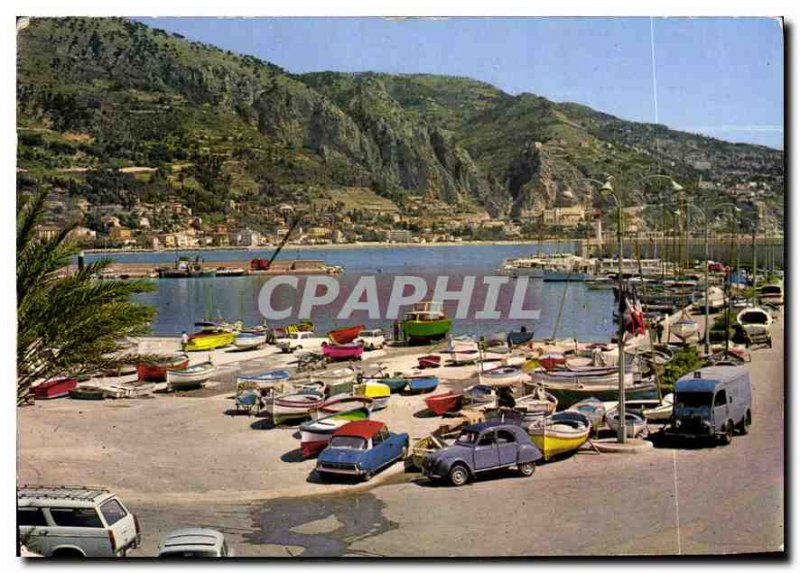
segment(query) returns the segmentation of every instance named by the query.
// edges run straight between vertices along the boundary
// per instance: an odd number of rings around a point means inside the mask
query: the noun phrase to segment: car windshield
[[[170,551],[159,554],[159,558],[175,558],[179,559],[186,558],[200,558],[219,557],[218,553],[212,550],[178,550],[176,551]]]
[[[712,394],[709,392],[686,392],[677,394],[675,401],[675,405],[677,408],[688,407],[694,408],[699,407],[707,407],[711,405],[712,401]]]
[[[366,441],[364,438],[352,436],[334,436],[330,442],[330,447],[335,448],[345,448],[355,450],[365,450],[367,445]]]
[[[466,444],[470,445],[475,443],[479,434],[477,432],[473,432],[464,432],[456,439],[457,443],[462,444]]]

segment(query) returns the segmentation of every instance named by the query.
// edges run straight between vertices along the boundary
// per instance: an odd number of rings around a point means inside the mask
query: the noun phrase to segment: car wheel
[[[469,475],[467,470],[464,466],[459,464],[452,467],[449,473],[449,478],[451,482],[454,486],[461,486],[465,484],[469,479]]]
[[[526,462],[518,465],[518,470],[520,474],[526,477],[532,476],[535,472],[535,464],[532,462]]]
[[[731,422],[726,425],[725,430],[720,439],[722,445],[728,445],[731,443],[733,436],[733,426]]]
[[[741,435],[747,435],[749,432],[749,427],[751,423],[751,415],[749,409],[745,414],[743,418],[739,428]]]

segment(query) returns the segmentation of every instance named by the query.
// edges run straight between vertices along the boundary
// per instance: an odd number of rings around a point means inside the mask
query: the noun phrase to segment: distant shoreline
[[[285,245],[283,251],[290,251],[298,249],[309,250],[352,250],[362,248],[400,248],[411,247],[418,248],[468,246],[493,246],[536,245],[538,241],[520,240],[516,241],[472,241],[450,242],[420,243],[356,243],[305,245]],[[83,252],[87,254],[125,254],[148,253],[169,253],[203,251],[207,252],[242,251],[273,251],[276,246],[262,246],[256,247],[236,246],[222,247],[218,246],[210,247],[206,246],[177,249],[84,249]],[[583,239],[565,239],[558,241],[554,239],[541,240],[542,243],[573,243]]]

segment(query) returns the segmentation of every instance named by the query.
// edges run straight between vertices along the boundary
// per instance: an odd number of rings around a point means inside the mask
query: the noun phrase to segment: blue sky
[[[531,92],[556,101],[578,102],[625,119],[666,124],[672,128],[701,133],[727,140],[749,142],[783,149],[783,36],[778,20],[762,18],[657,18],[652,21],[654,55],[651,49],[651,19],[645,18],[484,18],[408,19],[354,18],[271,18],[243,19],[193,18],[138,18],[141,22],[240,53],[254,55],[296,73],[327,70],[460,75],[486,81],[509,93]]]

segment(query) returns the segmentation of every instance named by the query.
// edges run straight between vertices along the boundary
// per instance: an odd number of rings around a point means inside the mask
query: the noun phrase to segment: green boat
[[[406,315],[402,325],[403,332],[410,343],[423,343],[443,339],[452,329],[452,320],[443,313],[442,303],[428,301],[415,304]]]
[[[619,401],[619,389],[617,385],[590,387],[592,386],[581,386],[571,383],[556,383],[552,384],[544,384],[544,389],[558,399],[558,407],[560,411],[576,403],[593,397],[601,401]],[[658,398],[655,382],[646,382],[625,387],[625,400],[637,400]]]

